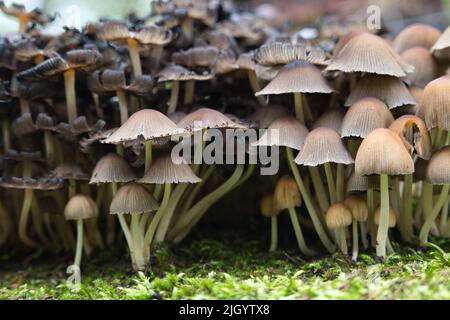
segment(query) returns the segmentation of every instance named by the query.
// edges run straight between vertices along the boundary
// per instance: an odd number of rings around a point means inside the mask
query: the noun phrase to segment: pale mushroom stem
[[[271,216],[271,241],[270,245],[269,252],[273,252],[276,251],[277,247],[278,239],[278,229],[277,216],[275,215],[273,216]]]
[[[46,158],[49,164],[54,164],[55,158],[55,147],[53,137],[50,131],[48,130],[44,130],[44,142],[45,148]]]
[[[145,173],[149,169],[152,161],[152,139],[151,141],[150,139],[145,141]]]
[[[173,240],[174,243],[178,243],[185,238],[194,225],[196,225],[201,218],[210,207],[218,200],[228,193],[239,180],[243,172],[244,165],[238,164],[230,178],[219,187],[205,196],[200,200],[179,219],[168,235],[169,240]]]
[[[77,232],[76,249],[75,254],[74,265],[80,267],[81,260],[82,256],[83,246],[83,233],[84,235],[83,228],[83,221],[82,219],[78,219],[77,222]]]
[[[376,238],[377,228],[374,221],[374,206],[375,208],[374,201],[374,189],[372,188],[368,188],[366,192],[368,211],[369,231],[371,242],[372,247],[375,248],[376,246]]]
[[[340,163],[337,164],[336,184],[336,191],[337,201],[343,201],[344,199],[344,188],[345,190],[344,181],[344,165]]]
[[[139,45],[137,41],[137,40],[130,38],[127,41],[128,49],[130,57],[131,65],[132,63],[133,74],[134,78],[138,77],[138,76],[142,75],[142,70],[139,52]]]
[[[99,95],[93,92],[92,93],[92,98],[94,102],[97,117],[102,118],[104,118],[104,113],[100,105],[100,102]]]
[[[19,23],[18,32],[21,33],[26,33],[28,24],[29,23],[29,19],[28,15],[24,14],[19,17]]]
[[[131,254],[132,259],[134,259],[133,254],[133,244],[130,230],[125,219],[124,215],[118,212],[117,216],[123,232],[130,251],[130,256]],[[112,195],[114,196],[117,192],[117,185],[116,181],[111,183],[111,187]]]
[[[24,99],[20,98],[22,99],[19,99],[20,108],[21,112],[22,115],[30,112],[30,105],[28,100]]]
[[[290,168],[305,203],[308,212],[310,216],[313,223],[315,229],[322,243],[326,247],[327,251],[331,253],[335,251],[335,247],[329,238],[321,222],[310,194],[307,189],[305,185],[297,167],[294,161],[294,156],[291,148],[286,147],[286,151],[288,160],[288,164]]]
[[[165,211],[168,205],[171,193],[171,184],[167,182],[164,186],[164,195],[161,204],[152,220],[149,225],[146,232],[144,238],[145,252],[150,258],[150,252],[153,239],[158,226]]]
[[[3,143],[4,151],[11,149],[11,126],[8,120],[7,119],[3,119],[2,123]]]
[[[191,208],[194,201],[198,194],[201,190],[204,185],[208,180],[211,175],[215,170],[217,168],[216,165],[209,165],[211,166],[207,166],[206,170],[202,173],[201,178],[202,180],[198,183],[191,189],[191,187],[185,194],[185,199],[182,200],[183,204],[180,209],[178,213],[183,214]]]
[[[428,241],[428,235],[430,231],[432,225],[442,208],[447,200],[449,193],[450,189],[450,185],[443,185],[440,193],[438,199],[434,205],[434,207],[432,203],[433,189],[431,184],[425,183],[424,188],[424,209],[425,221],[421,228],[419,237],[421,245],[425,245]]]
[[[259,82],[257,78],[256,72],[253,70],[248,70],[248,76],[249,82],[251,87],[254,92],[255,93],[261,90],[261,87]],[[267,104],[265,98],[262,96],[256,96],[257,99],[262,106],[268,105]]]
[[[389,223],[389,197],[388,174],[381,174],[380,177],[380,219],[377,232],[376,245],[376,252],[378,257],[385,258],[386,254],[386,242],[388,233]]]
[[[308,256],[312,256],[316,254],[316,253],[307,246],[300,226],[295,208],[291,207],[292,208],[288,208],[288,210],[293,228],[295,233],[296,238],[300,251],[304,254]]]
[[[141,232],[140,223],[139,225],[140,215],[137,213],[131,213],[131,233],[133,245],[134,263],[133,267],[135,271],[141,271],[146,269],[147,263],[145,259],[144,248],[143,238]]]
[[[336,242],[339,247],[340,251],[345,255],[349,254],[348,253],[347,243],[346,240],[345,229],[344,227],[340,227],[336,229],[335,230],[335,236]]]
[[[68,199],[71,199],[74,195],[75,197],[76,191],[76,181],[73,179],[69,179],[68,192]]]
[[[186,37],[188,43],[191,43],[193,39],[194,33],[193,35],[194,31],[193,28],[194,28],[192,19],[188,17],[187,17],[183,20],[182,25],[182,30]]]
[[[335,182],[332,171],[331,166],[332,165],[328,162],[324,164],[324,165],[329,193],[331,202],[334,203],[337,201],[336,187]]]
[[[184,104],[188,105],[193,103],[195,90],[195,81],[193,80],[187,80],[185,84],[185,85]]]
[[[404,225],[399,230],[404,232],[402,232],[402,236],[403,240],[407,242],[411,242],[413,237],[413,229],[412,198],[413,176],[412,174],[407,174],[404,179],[403,194],[402,211],[402,215],[400,220],[400,224]]]
[[[294,101],[296,118],[303,124],[305,124],[304,113],[302,98],[302,94],[299,92],[295,92],[294,95]]]
[[[439,228],[441,235],[443,235],[445,234],[445,230],[447,226],[448,222],[448,217],[450,201],[450,195],[449,195],[443,207],[442,208],[440,219],[440,224]]]
[[[357,261],[358,253],[359,249],[358,228],[358,224],[357,220],[354,219],[352,222],[352,237],[353,235],[352,242],[352,260]]]
[[[328,198],[326,194],[324,186],[322,181],[320,175],[318,168],[313,166],[308,166],[308,168],[312,181],[316,196],[318,200],[320,209],[322,213],[325,213],[328,209],[330,205],[329,202]]]
[[[168,107],[167,114],[170,114],[176,111],[177,104],[178,100],[180,85],[180,81],[176,80],[175,80],[173,81],[172,82],[171,95],[168,103]]]
[[[76,101],[75,80],[75,70],[73,69],[68,69],[63,73],[64,75],[65,94],[66,98],[66,104],[68,121],[71,126],[77,117],[77,105]]]
[[[128,119],[128,109],[126,97],[126,93],[122,90],[119,90],[115,92],[118,99],[119,105],[119,109],[121,124],[124,124]]]
[[[18,234],[22,242],[31,247],[36,247],[36,242],[29,237],[27,233],[27,226],[29,218],[30,211],[33,195],[33,189],[25,189],[23,202],[19,220],[19,230]],[[32,171],[32,167],[30,161],[25,161],[24,165],[23,174],[23,179],[27,179],[31,178]]]
[[[359,221],[360,226],[361,238],[364,250],[365,248],[366,250],[368,246],[367,235],[366,227],[366,223],[365,221],[361,221],[360,223]]]

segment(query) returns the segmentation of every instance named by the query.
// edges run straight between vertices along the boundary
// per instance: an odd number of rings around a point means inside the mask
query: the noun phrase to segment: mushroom
[[[326,221],[327,227],[335,233],[335,238],[338,245],[341,251],[344,255],[348,254],[347,242],[346,237],[346,227],[352,224],[352,214],[350,210],[346,205],[341,202],[336,202],[327,209],[326,216]]]
[[[366,230],[365,223],[368,217],[368,208],[367,204],[365,200],[355,195],[350,195],[344,200],[344,204],[349,208],[353,218],[352,227],[352,236],[353,234],[352,243],[353,248],[352,253],[352,259],[356,262],[358,255],[358,244],[359,240],[358,235],[358,222],[361,230],[361,237],[364,247],[367,248]]]
[[[269,251],[270,252],[276,251],[277,247],[278,239],[278,228],[277,217],[280,213],[280,209],[275,206],[274,197],[273,193],[267,193],[261,198],[260,203],[260,211],[263,216],[271,219],[271,241]]]
[[[423,88],[431,81],[440,73],[440,67],[430,52],[426,48],[420,47],[413,47],[401,53],[401,57],[408,63],[414,66],[414,71],[406,76],[405,80],[409,86],[413,86]]]
[[[80,277],[80,265],[82,256],[83,244],[83,221],[97,216],[98,214],[98,210],[96,205],[94,201],[88,196],[80,194],[76,194],[69,200],[64,210],[64,215],[67,220],[76,220],[77,228],[77,235],[75,257],[73,265],[69,266],[67,269],[67,273],[73,273]]]
[[[394,228],[396,225],[396,214],[394,210],[390,207],[389,206],[388,219],[388,225],[387,223],[388,228]],[[374,219],[376,225],[380,225],[382,217],[381,207],[375,208]],[[390,242],[389,237],[387,232],[386,239],[386,248],[388,252],[389,253],[393,253],[394,251]]]
[[[394,50],[398,53],[402,53],[412,48],[417,47],[421,47],[428,50],[433,46],[441,35],[440,31],[432,26],[418,23],[416,24],[412,24],[401,30],[399,34],[395,38],[393,44]]]
[[[301,197],[296,183],[294,179],[287,175],[285,175],[278,180],[274,192],[274,204],[278,210],[288,210],[299,248],[302,253],[308,256],[315,255],[315,252],[308,247],[305,241],[300,225],[295,208],[301,205]]]
[[[371,132],[363,141],[357,153],[355,161],[355,172],[360,175],[371,175],[375,174],[380,175],[381,218],[377,233],[377,246],[376,244],[377,257],[385,258],[389,213],[389,198],[388,175],[402,175],[414,173],[414,164],[400,137],[393,130],[382,128],[378,128]]]
[[[134,271],[142,271],[147,267],[148,263],[145,251],[143,230],[140,226],[140,216],[144,213],[156,210],[159,206],[157,202],[149,192],[142,186],[134,182],[130,182],[119,188],[112,201],[110,207],[110,214],[131,214],[131,223],[130,227],[126,224],[122,226],[127,242],[133,244],[129,248]]]

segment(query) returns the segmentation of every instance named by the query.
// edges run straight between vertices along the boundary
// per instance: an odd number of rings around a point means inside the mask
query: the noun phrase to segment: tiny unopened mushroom
[[[276,206],[274,201],[274,197],[273,193],[267,193],[261,197],[260,202],[260,211],[263,216],[271,219],[271,241],[270,245],[269,252],[273,252],[277,249],[278,237],[278,222],[277,217],[280,211]]]
[[[346,233],[345,228],[352,224],[352,214],[349,208],[345,204],[341,202],[337,202],[329,207],[326,213],[326,221],[327,227],[335,233],[335,238],[338,245],[341,251],[344,255],[348,254],[347,242],[346,237]]]
[[[353,217],[352,228],[352,236],[353,234],[352,243],[353,248],[352,253],[352,259],[356,262],[358,255],[358,245],[359,241],[358,234],[358,222],[361,230],[361,237],[364,247],[367,248],[366,228],[365,225],[366,221],[368,218],[368,209],[367,202],[363,199],[355,195],[350,195],[344,200],[344,204],[349,208],[351,212]]]

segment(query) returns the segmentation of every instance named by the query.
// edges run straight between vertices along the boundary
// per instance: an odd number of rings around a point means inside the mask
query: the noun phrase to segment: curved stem
[[[37,245],[35,241],[30,238],[27,233],[27,227],[33,195],[33,189],[25,189],[23,202],[19,220],[19,236],[20,240],[30,247],[34,247]],[[25,161],[23,171],[23,179],[27,179],[31,178],[32,171],[32,167],[30,161]]]
[[[302,93],[296,92],[294,93],[294,97],[295,111],[296,117],[300,122],[304,124],[305,122],[304,116],[304,112],[302,100]]]
[[[69,124],[72,125],[74,121],[77,117],[77,105],[76,101],[75,80],[75,70],[71,69],[70,69],[64,72],[64,78],[65,92],[66,100],[67,116]]]
[[[204,173],[201,177],[202,180],[194,186],[195,187],[186,191],[186,194],[188,194],[187,198],[182,202],[184,202],[182,206],[181,205],[180,213],[182,214],[191,208],[194,201],[196,197],[204,185],[215,170],[217,168],[216,165],[212,165],[207,167],[206,171]]]
[[[353,220],[352,225],[352,249],[353,247],[352,254],[352,260],[357,261],[358,253],[359,249],[358,236],[358,222],[355,220]]]
[[[413,176],[412,174],[407,174],[404,179],[402,209],[400,223],[403,226],[400,229],[403,240],[407,242],[411,242],[413,238],[413,229],[412,198]]]
[[[444,235],[448,222],[448,217],[450,201],[450,196],[448,196],[446,201],[443,207],[441,212],[440,223],[439,229],[441,234]]]
[[[337,164],[336,191],[337,201],[343,201],[344,199],[345,186],[344,185],[344,165],[339,163]]]
[[[257,78],[256,73],[254,70],[248,70],[248,77],[250,85],[254,93],[255,93],[261,90],[261,87]],[[262,96],[256,96],[257,99],[262,106],[263,106],[267,105],[264,97]]]
[[[366,227],[366,223],[365,221],[361,221],[360,223],[359,221],[360,226],[361,240],[362,240],[363,248],[366,249],[368,248],[367,235]]]
[[[376,246],[376,238],[377,228],[374,221],[374,188],[370,188],[366,190],[367,200],[368,212],[369,230],[371,242],[372,247],[375,248]]]
[[[83,221],[82,219],[78,219],[77,222],[77,234],[76,249],[75,256],[74,265],[80,266],[82,256],[83,246]]]
[[[291,207],[293,208],[288,208],[288,210],[292,224],[300,251],[304,254],[308,256],[312,256],[316,254],[313,250],[309,249],[307,245],[306,244],[300,225],[298,221],[297,212],[296,214],[295,208]]]
[[[310,216],[313,223],[315,229],[322,243],[330,253],[335,251],[335,247],[329,238],[321,222],[318,214],[315,207],[310,194],[307,189],[301,177],[297,166],[294,161],[294,156],[291,148],[286,147],[286,151],[288,160],[288,164],[294,177],[304,201],[308,212]]]
[[[332,174],[331,164],[328,162],[324,164],[324,165],[329,193],[331,202],[333,203],[337,202],[336,187],[334,180],[333,173]]]
[[[380,211],[380,219],[377,232],[377,237],[376,250],[377,256],[385,258],[386,254],[386,241],[388,232],[389,222],[389,197],[388,174],[380,174],[380,197],[381,202]]]
[[[168,103],[168,107],[167,114],[170,114],[176,111],[177,104],[178,100],[180,85],[180,81],[176,80],[172,82],[171,95]]]
[[[271,216],[271,241],[270,245],[269,252],[273,252],[276,251],[277,247],[278,239],[278,233],[277,220],[277,216],[275,215],[276,216]]]
[[[317,167],[309,166],[308,167],[308,168],[312,181],[319,204],[320,209],[323,214],[327,211],[330,205],[327,197],[323,183],[321,179],[319,171]]]
[[[119,109],[121,124],[124,124],[128,119],[128,107],[127,102],[126,95],[125,91],[121,90],[116,91],[116,93],[118,99],[119,105]]]
[[[195,89],[195,81],[193,80],[189,80],[185,82],[185,91],[184,100],[184,104],[192,104],[194,99]]]
[[[443,185],[441,192],[437,201],[434,206],[432,205],[433,187],[430,183],[424,183],[424,209],[425,221],[421,228],[419,237],[421,245],[425,245],[428,241],[428,235],[430,231],[432,225],[446,201],[449,195],[450,185]]]
[[[142,70],[139,52],[139,45],[137,41],[137,40],[129,38],[128,40],[127,38],[128,52],[129,50],[130,59],[132,66],[134,79],[135,78],[139,76],[142,75]]]

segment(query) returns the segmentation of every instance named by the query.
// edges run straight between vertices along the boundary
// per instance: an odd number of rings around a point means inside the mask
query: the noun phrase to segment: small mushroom
[[[274,197],[273,193],[267,193],[261,198],[260,203],[260,211],[263,216],[271,219],[271,241],[269,251],[270,252],[276,251],[277,247],[278,239],[278,229],[277,216],[279,215],[280,211],[276,206],[274,201]]]

